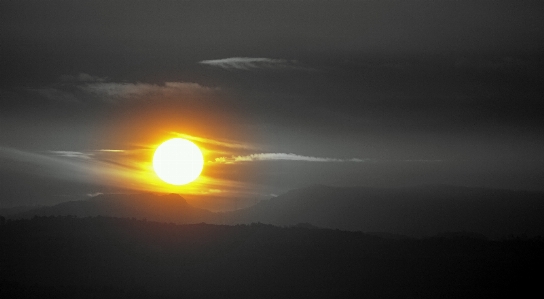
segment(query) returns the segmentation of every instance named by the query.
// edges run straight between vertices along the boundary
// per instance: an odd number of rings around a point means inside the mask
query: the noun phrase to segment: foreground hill
[[[404,235],[414,237],[424,237],[450,232],[469,232],[497,239],[511,235],[544,236],[544,193],[446,186],[427,186],[406,188],[386,189],[359,187],[348,188],[322,186],[318,185],[291,191],[269,200],[262,201],[255,206],[231,212],[217,213],[193,207],[178,195],[130,194],[117,194],[101,195],[87,200],[67,202],[50,207],[45,207],[13,215],[9,218],[31,218],[32,216],[71,215],[82,217],[95,216],[131,217],[165,222],[188,223],[240,224],[258,222],[282,226],[288,226],[306,222],[317,227],[377,233],[381,235]]]
[[[490,241],[460,237],[390,240],[355,232],[297,227],[282,228],[261,224],[227,226],[203,224],[177,225],[137,220],[102,217],[88,218],[60,217],[36,217],[30,220],[10,221],[0,227],[0,298],[332,298],[489,298],[501,295],[524,297],[540,288],[538,272],[543,266],[544,243],[540,240],[528,240]]]

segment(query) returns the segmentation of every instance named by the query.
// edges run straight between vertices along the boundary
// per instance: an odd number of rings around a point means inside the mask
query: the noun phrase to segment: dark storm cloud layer
[[[258,157],[264,153],[277,153],[279,158],[308,157],[331,157],[340,161],[355,159],[380,163],[304,163],[283,160],[268,174],[253,174],[279,188],[294,187],[312,182],[381,185],[426,182],[436,177],[440,183],[473,181],[490,187],[503,185],[524,188],[542,188],[537,182],[544,177],[541,168],[529,166],[544,160],[544,126],[539,107],[544,91],[544,4],[539,1],[173,1],[1,1],[0,6],[0,146],[23,150],[46,151],[64,156],[105,148],[118,149],[116,138],[103,133],[115,130],[116,121],[128,119],[135,124],[146,123],[148,114],[172,114],[171,118],[210,124],[218,136],[191,136],[195,141],[207,144],[225,140],[224,144],[237,145],[224,157]],[[255,133],[250,141],[222,138],[234,124]],[[251,159],[253,164],[278,163],[269,156]],[[238,182],[253,179],[236,173]]]

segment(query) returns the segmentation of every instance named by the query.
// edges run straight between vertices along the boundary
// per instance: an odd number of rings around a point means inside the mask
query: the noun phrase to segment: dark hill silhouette
[[[465,298],[528,297],[539,290],[540,277],[536,274],[544,265],[544,242],[540,239],[514,239],[499,241],[489,241],[471,238],[441,238],[390,240],[357,232],[297,227],[283,228],[261,224],[229,226],[204,224],[178,225],[139,220],[102,217],[82,218],[64,217],[36,217],[30,220],[16,220],[0,225],[0,298],[313,298]]]
[[[317,185],[311,187],[293,190],[274,198],[262,201],[255,206],[231,212],[217,213],[191,206],[179,195],[129,194],[115,194],[101,195],[87,200],[67,202],[50,207],[45,207],[9,216],[9,218],[30,218],[35,215],[44,216],[54,215],[95,216],[107,216],[135,218],[178,223],[192,223],[239,224],[257,222],[283,226],[292,226],[303,223],[318,227],[356,231],[371,232],[378,235],[399,238],[403,235],[413,237],[432,236],[443,233],[455,233],[474,236],[481,235],[496,239],[511,235],[544,236],[544,193],[435,185],[427,186],[387,189],[360,187],[333,187]]]
[[[532,236],[544,235],[544,193],[520,191],[515,191],[436,185],[391,189],[385,189],[361,187],[333,187],[317,185],[306,188],[294,190],[251,207],[231,213],[228,217],[230,222],[250,223],[259,221],[276,225],[293,225],[301,222],[310,223],[319,227],[370,232],[379,232],[421,237],[447,232],[472,232],[494,238],[501,238],[511,234]]]
[[[139,194],[103,194],[86,200],[66,202],[49,207],[44,207],[17,214],[10,218],[29,218],[35,216],[64,216],[71,215],[80,217],[99,216],[109,216],[131,218],[146,219],[155,221],[181,223],[188,223],[209,222],[213,221],[214,214],[207,210],[196,208],[188,204],[183,197],[176,194],[160,195],[143,193]]]

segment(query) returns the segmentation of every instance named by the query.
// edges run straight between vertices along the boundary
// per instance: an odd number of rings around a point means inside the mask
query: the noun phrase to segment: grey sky
[[[481,186],[543,190],[544,128],[539,106],[544,89],[541,83],[544,76],[544,5],[539,1],[4,1],[0,2],[0,147],[30,153],[86,153],[101,149],[126,150],[140,147],[153,130],[191,134],[218,146],[215,158],[256,157],[272,153],[341,161],[354,159],[373,163],[314,164],[309,161],[252,161],[261,166],[236,165],[241,172],[248,171],[255,175],[231,175],[237,183],[251,185],[265,194],[316,182],[340,185],[397,185],[434,183],[471,184]],[[21,167],[16,159],[2,157],[0,168],[4,178]],[[237,151],[218,147],[222,144],[245,144]],[[227,173],[229,165],[221,165],[214,173]],[[146,124],[146,129],[130,130]]]

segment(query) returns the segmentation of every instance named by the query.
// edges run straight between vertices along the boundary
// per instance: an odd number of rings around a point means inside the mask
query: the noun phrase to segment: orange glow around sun
[[[216,162],[217,158],[244,155],[255,151],[254,144],[256,143],[252,129],[227,119],[220,114],[210,111],[194,114],[181,114],[175,109],[160,109],[150,106],[145,109],[135,109],[119,118],[108,120],[93,133],[94,140],[100,141],[91,145],[95,149],[91,154],[90,159],[83,161],[92,172],[90,176],[94,183],[122,189],[130,192],[134,191],[199,195],[210,195],[224,197],[233,197],[250,196],[258,186],[244,181],[246,177],[251,177],[251,173],[246,171],[246,167]],[[181,147],[191,144],[188,148],[170,148],[177,143]]]

